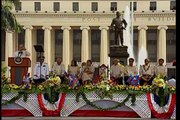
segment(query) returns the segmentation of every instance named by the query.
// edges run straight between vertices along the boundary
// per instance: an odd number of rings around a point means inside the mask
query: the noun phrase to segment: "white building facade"
[[[70,64],[72,59],[75,59],[79,62],[85,62],[89,59],[100,64],[109,64],[108,62],[109,46],[113,44],[114,37],[113,32],[109,28],[112,20],[115,16],[116,11],[124,12],[126,6],[132,7],[131,6],[132,1],[126,0],[56,0],[21,0],[20,5],[15,7],[13,11],[18,21],[23,27],[24,30],[20,33],[9,31],[2,31],[2,59],[7,67],[8,57],[11,57],[17,49],[19,44],[24,44],[26,48],[31,54],[30,58],[32,62],[32,66],[30,71],[32,71],[37,60],[37,53],[35,52],[34,45],[43,45],[45,60],[51,68],[56,58],[61,57],[66,67]],[[133,16],[134,20],[133,25],[134,32],[133,33],[133,48],[135,56],[137,60],[138,51],[142,46],[147,49],[148,56],[152,62],[157,62],[158,58],[163,58],[167,64],[172,62],[176,57],[176,12],[176,4],[174,0],[137,0],[133,1],[134,5],[133,10],[134,8]]]

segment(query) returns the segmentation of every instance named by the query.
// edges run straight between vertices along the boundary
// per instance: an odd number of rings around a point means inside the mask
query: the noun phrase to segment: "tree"
[[[1,11],[1,20],[2,28],[0,29],[9,30],[20,32],[22,30],[22,26],[18,23],[15,16],[11,11],[14,6],[19,4],[19,0],[2,0],[1,2],[2,6]]]

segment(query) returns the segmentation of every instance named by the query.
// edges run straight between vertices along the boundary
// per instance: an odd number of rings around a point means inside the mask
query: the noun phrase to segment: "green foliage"
[[[59,85],[56,85],[52,87],[49,87],[43,86],[47,84],[41,84],[37,86],[29,84],[19,86],[12,84],[7,84],[9,83],[2,85],[2,94],[9,93],[18,93],[18,95],[13,98],[9,101],[7,101],[2,105],[7,104],[14,103],[14,102],[22,97],[24,101],[27,101],[28,95],[29,94],[34,94],[32,93],[40,94],[44,94],[48,95],[49,98],[48,101],[53,104],[57,101],[57,96],[58,98],[59,93],[71,93],[76,94],[76,101],[79,102],[79,99],[82,95],[83,100],[88,104],[98,109],[103,110],[107,110],[114,109],[121,106],[127,101],[128,101],[131,96],[131,99],[132,105],[134,104],[136,100],[136,96],[143,94],[145,94],[149,92],[154,93],[154,89],[150,87],[153,87],[151,86],[138,86],[140,87],[128,86],[125,87],[121,86],[112,86],[107,90],[102,88],[96,87],[98,86],[92,87],[76,87],[72,89],[67,85],[63,84]],[[113,94],[115,93],[120,94],[127,94],[128,96],[123,102],[119,103],[115,106],[110,107],[112,108],[102,108],[93,104],[86,98],[85,94],[90,92],[94,92],[97,93],[100,98],[103,99],[108,96],[111,100],[113,98]],[[174,94],[175,92],[175,88],[168,86],[168,87],[164,89],[164,94],[168,94],[170,93]]]
[[[5,0],[0,4],[2,4],[1,11],[1,19],[2,29],[7,30],[15,31],[20,32],[21,32],[22,28],[22,27],[17,21],[15,16],[11,11],[13,7],[13,4],[16,4],[14,5],[18,4],[18,1],[20,0]]]
[[[76,95],[76,101],[79,102],[79,99],[81,95],[83,99],[86,103],[86,104],[90,105],[90,106],[95,108],[99,110],[103,110],[102,111],[115,109],[124,105],[125,105],[125,104],[129,99],[129,98],[133,96],[130,94],[128,94],[128,95],[123,101],[118,103],[117,105],[107,108],[103,108],[99,106],[98,106],[95,104],[89,101],[86,96],[85,93],[81,92],[78,92]],[[131,101],[132,103],[133,105],[135,101]]]

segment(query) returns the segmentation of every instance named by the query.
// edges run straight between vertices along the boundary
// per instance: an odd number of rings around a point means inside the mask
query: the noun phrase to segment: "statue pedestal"
[[[110,61],[111,66],[113,62],[113,59],[117,58],[118,59],[119,59],[121,64],[126,65],[127,65],[127,59],[129,56],[128,52],[127,51],[128,47],[126,46],[112,45],[114,46],[110,46],[110,55],[109,53]]]

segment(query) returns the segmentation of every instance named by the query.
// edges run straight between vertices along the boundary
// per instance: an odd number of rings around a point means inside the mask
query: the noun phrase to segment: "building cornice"
[[[15,13],[14,12],[15,16],[20,17],[43,17],[41,16],[45,17],[43,16],[52,17],[98,17],[96,16],[101,17],[114,17],[116,16],[115,13],[53,13],[55,12],[43,13],[42,12],[36,13],[32,12],[31,14],[31,12],[27,13],[21,12],[17,12],[19,13]],[[145,13],[134,13],[134,17],[154,17],[169,16],[176,16],[176,13],[172,12],[160,13],[156,13],[149,12]]]
[[[101,1],[108,1],[112,2],[123,1],[133,1],[131,0],[54,0],[55,2],[60,1],[58,2],[65,1],[78,1],[76,2],[81,1],[98,1],[96,2]],[[23,1],[35,1],[33,2],[40,1],[50,1],[48,0],[20,0]],[[148,0],[133,0],[136,1],[150,1]],[[158,1],[171,1],[169,0],[155,0]]]

